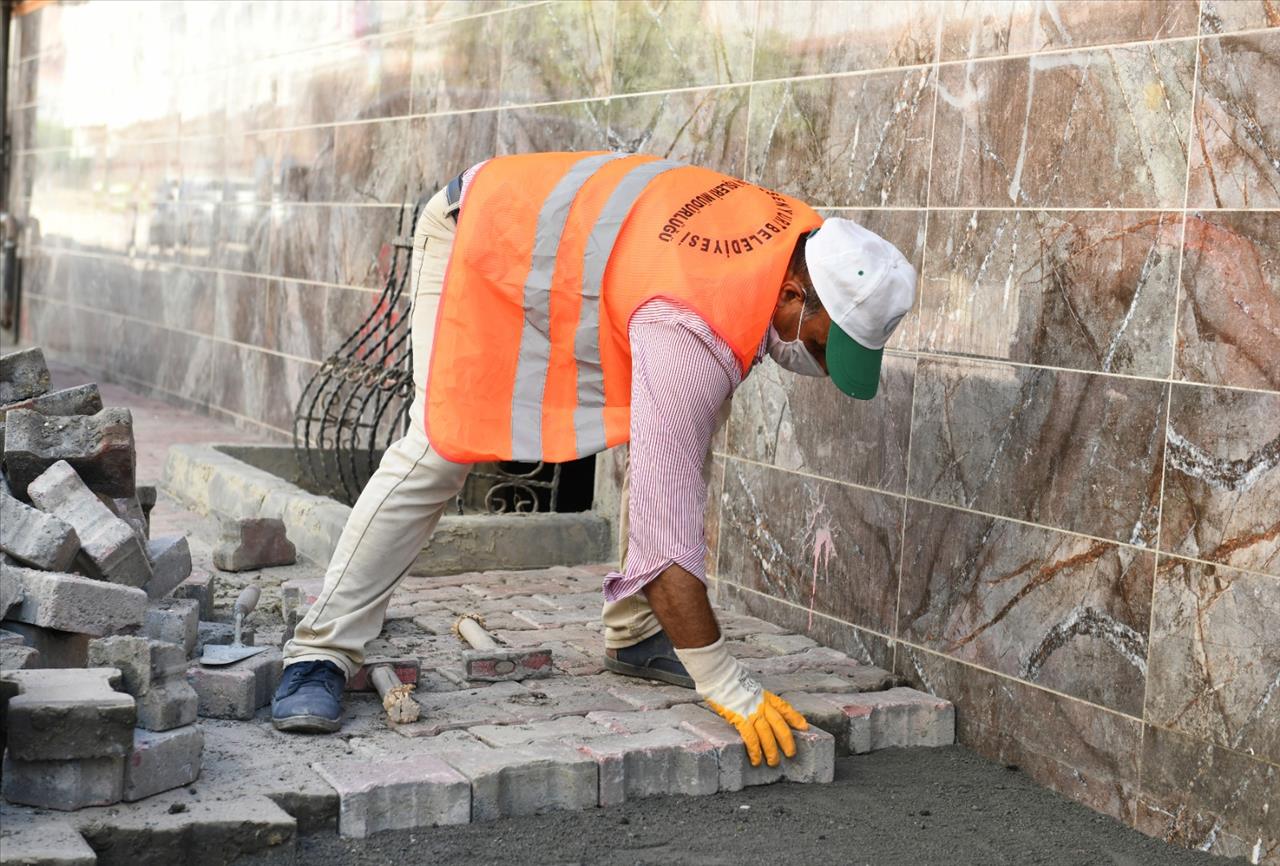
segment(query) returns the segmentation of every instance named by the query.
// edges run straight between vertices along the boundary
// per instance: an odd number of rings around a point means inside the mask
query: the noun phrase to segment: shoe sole
[[[663,682],[680,687],[691,689],[695,687],[692,678],[654,668],[642,667],[625,663],[606,655],[604,659],[605,668],[610,671],[621,675]]]
[[[341,719],[331,719],[314,715],[297,715],[278,719],[272,718],[272,725],[279,731],[294,733],[332,733],[338,731],[341,727]]]

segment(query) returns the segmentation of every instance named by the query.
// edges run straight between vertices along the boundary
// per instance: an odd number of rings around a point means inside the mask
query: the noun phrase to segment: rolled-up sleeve
[[[691,328],[686,316],[635,316],[629,328],[632,360],[627,553],[622,572],[610,573],[603,582],[606,601],[615,601],[636,593],[674,563],[705,582],[705,536],[704,517],[707,489],[702,469],[717,425],[719,409],[740,381],[731,350],[698,319]]]

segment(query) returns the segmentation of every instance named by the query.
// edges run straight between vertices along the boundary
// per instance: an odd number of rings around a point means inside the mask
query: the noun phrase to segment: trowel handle
[[[258,602],[260,595],[260,589],[255,585],[250,585],[244,588],[235,601],[234,612],[246,616],[253,610]]]

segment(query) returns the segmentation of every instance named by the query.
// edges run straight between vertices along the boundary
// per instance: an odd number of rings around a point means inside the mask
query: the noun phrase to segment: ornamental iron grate
[[[352,505],[376,468],[386,448],[407,433],[414,391],[410,331],[410,271],[413,229],[426,198],[420,199],[411,212],[403,208],[397,235],[380,253],[387,277],[372,310],[351,335],[322,364],[306,386],[294,412],[293,441],[298,463],[311,489]],[[557,510],[561,478],[561,465],[539,463],[477,464],[456,504],[460,515],[466,506],[491,513],[528,513]]]

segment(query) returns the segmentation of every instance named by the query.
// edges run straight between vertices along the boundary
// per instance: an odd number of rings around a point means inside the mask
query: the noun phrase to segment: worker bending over
[[[913,302],[917,274],[895,246],[849,219],[826,219],[797,199],[707,169],[642,155],[600,152],[527,154],[494,158],[464,172],[425,204],[415,228],[411,272],[414,399],[408,434],[389,448],[353,509],[327,571],[324,589],[286,646],[284,676],[273,703],[273,724],[284,731],[325,732],[340,728],[342,685],[362,666],[365,645],[379,634],[391,595],[464,483],[472,464],[485,461],[566,462],[629,442],[629,464],[620,531],[625,545],[621,570],[604,578],[606,668],[692,687],[740,732],[753,764],[795,754],[791,729],[806,729],[804,717],[759,684],[727,651],[705,589],[704,513],[710,445],[729,396],[766,353],[793,373],[829,377],[844,394],[869,400],[877,391],[883,345]]]

